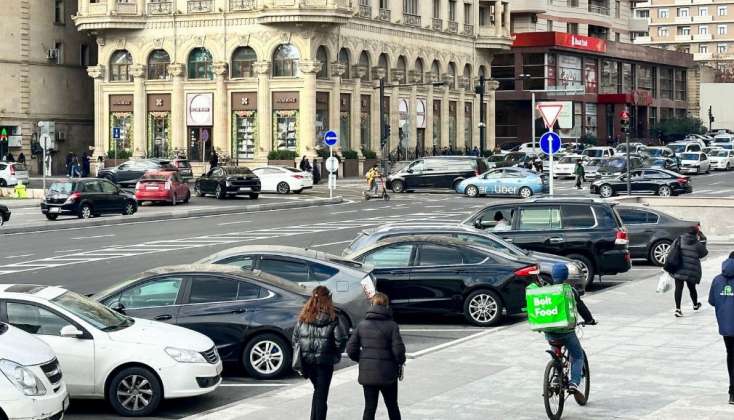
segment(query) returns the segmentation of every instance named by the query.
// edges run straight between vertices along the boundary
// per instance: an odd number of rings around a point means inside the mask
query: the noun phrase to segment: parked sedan
[[[105,168],[100,169],[97,176],[108,180],[123,187],[133,187],[147,171],[177,171],[177,168],[167,160],[157,159],[140,159],[136,160],[130,160],[115,167]]]
[[[712,169],[726,170],[727,171],[734,167],[734,150],[721,149],[712,152],[709,156],[710,163]]]
[[[691,193],[693,189],[688,177],[667,170],[650,168],[631,171],[630,186],[632,194],[646,193],[649,194],[655,194],[665,197],[687,193]],[[627,174],[612,178],[606,178],[593,182],[590,187],[591,194],[599,194],[602,198],[607,198],[627,191]]]
[[[667,147],[663,146],[653,146],[645,148],[644,152],[645,155],[655,158],[669,158],[674,156],[673,150]]]
[[[693,221],[686,221],[678,219],[663,212],[645,207],[625,206],[617,206],[616,209],[628,231],[630,239],[629,248],[632,258],[643,258],[658,266],[664,265],[671,244],[676,238],[685,233],[692,227],[700,228],[700,223]],[[702,232],[698,232],[701,239],[705,244],[706,239]]]
[[[527,198],[535,194],[547,192],[548,188],[546,177],[530,170],[523,170],[512,168],[504,168],[502,169],[494,169],[480,175],[469,178],[458,183],[456,187],[456,192],[462,194],[475,198],[481,195],[493,195],[514,196],[523,198]]]
[[[654,157],[650,157],[644,160],[644,167],[649,168],[659,169],[663,169],[678,173],[680,172],[680,166],[677,159],[673,158]]]
[[[705,173],[710,173],[711,165],[707,155],[701,152],[688,152],[686,153],[682,153],[678,155],[681,165],[681,173],[685,174],[688,173],[698,174]]]
[[[307,290],[293,283],[262,273],[247,271],[234,267],[205,264],[165,267],[150,270],[98,294],[94,298],[109,307],[134,317],[157,320],[184,327],[201,333],[212,339],[223,361],[240,364],[252,377],[260,379],[274,379],[290,371],[292,356],[290,338],[301,309],[309,295]]]
[[[171,164],[178,169],[178,173],[180,177],[184,182],[188,182],[189,180],[193,179],[193,171],[190,162],[186,159],[182,159],[176,158],[171,161]]]
[[[41,203],[41,210],[48,220],[56,220],[59,215],[69,214],[85,219],[107,213],[115,213],[125,215],[133,215],[137,210],[137,203],[135,196],[122,190],[108,180],[93,178],[81,178],[51,183],[45,197]]]
[[[267,166],[253,169],[253,173],[260,179],[262,192],[276,192],[281,194],[285,194],[292,192],[297,194],[301,193],[305,189],[311,189],[313,186],[313,177],[311,173],[291,167],[279,166]]]
[[[390,296],[392,309],[398,314],[409,313],[462,314],[468,322],[483,327],[495,325],[501,321],[503,316],[522,312],[525,305],[525,287],[538,280],[539,268],[530,258],[509,256],[469,242],[435,237],[414,236],[389,239],[349,255],[348,258],[375,267],[372,273],[376,281],[376,289]]]
[[[349,327],[353,328],[363,319],[369,306],[369,296],[375,287],[368,269],[364,269],[361,264],[346,260],[323,252],[287,246],[247,245],[222,251],[200,260],[196,264],[222,264],[235,266],[245,270],[257,270],[297,284],[310,290],[319,285],[325,285],[331,290],[335,304],[339,305],[347,314]]]
[[[9,221],[11,214],[11,213],[7,206],[3,205],[0,205],[0,226]]]
[[[250,169],[245,167],[228,166],[226,167],[215,167],[196,180],[194,187],[195,194],[199,197],[203,197],[207,194],[212,194],[218,199],[224,199],[228,197],[247,194],[252,199],[257,199],[261,188],[261,180]]]
[[[145,201],[170,203],[174,205],[181,202],[188,203],[190,199],[191,195],[188,184],[182,180],[177,172],[167,172],[151,171],[143,175],[136,185],[135,190],[135,197],[139,204]]]

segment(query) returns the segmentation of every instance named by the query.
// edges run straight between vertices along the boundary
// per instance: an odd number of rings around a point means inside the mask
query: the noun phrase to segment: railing
[[[421,16],[416,15],[412,14],[404,13],[403,16],[403,22],[405,25],[414,26],[420,26],[421,24]]]
[[[147,11],[149,15],[163,15],[172,13],[172,2],[152,2],[147,4]]]
[[[118,14],[137,14],[137,3],[118,2],[116,6],[116,10]]]
[[[372,18],[372,10],[371,6],[367,5],[359,5],[359,16],[365,18]]]
[[[438,18],[432,18],[432,29],[438,31],[442,31],[443,29],[443,23],[442,19]]]
[[[379,11],[378,19],[380,20],[387,21],[391,21],[391,11],[390,9],[380,8]]]
[[[458,23],[454,21],[449,21],[448,24],[447,32],[454,33],[458,33]]]
[[[588,11],[592,13],[602,14],[605,15],[609,16],[610,14],[610,9],[607,5],[589,3],[588,7]]]
[[[474,34],[474,26],[470,24],[466,24],[466,22],[463,26],[464,31],[463,32],[464,35],[469,36],[473,36]]]
[[[187,9],[189,13],[210,12],[212,11],[212,6],[213,0],[188,0],[187,5]]]
[[[256,7],[256,0],[230,0],[230,11],[241,11],[254,10]]]

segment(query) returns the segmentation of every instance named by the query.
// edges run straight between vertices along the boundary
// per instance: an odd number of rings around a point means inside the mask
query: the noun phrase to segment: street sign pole
[[[553,179],[554,169],[553,165],[554,161],[554,154],[557,153],[561,146],[561,138],[549,128],[549,131],[543,134],[540,138],[540,149],[549,156],[549,195],[553,196],[554,192],[554,181]]]
[[[46,161],[46,157],[48,142],[48,135],[43,135],[43,157],[42,155],[43,163],[42,167],[43,177],[42,175],[43,183],[43,189],[45,195],[46,187],[46,167],[47,163]]]
[[[630,115],[626,105],[625,108],[620,114],[620,125],[625,135],[626,153],[626,180],[627,196],[631,195],[630,161],[629,128]]]
[[[549,156],[549,195],[553,197],[554,191],[554,153],[550,153]]]
[[[329,148],[329,157],[326,163],[326,168],[329,173],[328,180],[329,196],[333,199],[333,190],[335,189],[336,179],[336,175],[333,173],[336,172],[338,168],[338,163],[336,159],[333,155],[333,148],[338,142],[338,137],[335,131],[330,130],[325,133],[324,138],[324,142]]]
[[[329,194],[330,199],[333,198],[334,180],[334,174],[330,172],[328,180]],[[329,158],[333,160],[333,147],[329,146]]]
[[[537,151],[536,146],[535,120],[535,113],[536,107],[535,96],[535,92],[531,92],[531,137],[532,137],[531,141],[533,149],[531,149],[535,152]]]

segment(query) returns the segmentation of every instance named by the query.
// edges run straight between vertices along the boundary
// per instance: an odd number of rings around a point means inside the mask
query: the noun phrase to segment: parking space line
[[[322,247],[340,244],[352,242],[351,238],[350,240],[341,241],[329,243],[320,244],[312,245],[311,244],[310,248]]]

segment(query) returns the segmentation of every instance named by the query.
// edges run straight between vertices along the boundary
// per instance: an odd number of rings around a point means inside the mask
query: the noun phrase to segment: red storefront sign
[[[520,33],[514,34],[515,38],[513,43],[513,47],[562,47],[602,53],[606,52],[607,48],[606,40],[581,35],[555,32],[531,32],[529,33]]]
[[[634,90],[628,93],[618,94],[599,94],[597,98],[597,103],[602,104],[630,104],[642,106],[648,106],[652,105],[653,101],[652,95],[648,91],[640,90]]]

